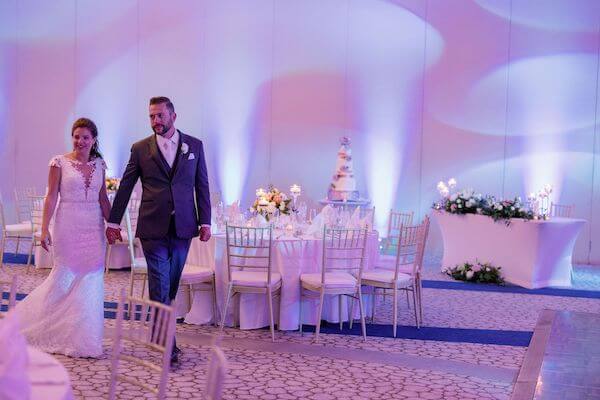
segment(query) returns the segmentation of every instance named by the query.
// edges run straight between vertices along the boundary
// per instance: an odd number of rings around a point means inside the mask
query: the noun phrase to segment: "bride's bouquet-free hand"
[[[291,199],[284,193],[272,186],[269,186],[268,192],[261,188],[256,191],[256,198],[249,212],[262,215],[268,221],[278,213],[281,214],[288,215],[293,211],[290,205]]]

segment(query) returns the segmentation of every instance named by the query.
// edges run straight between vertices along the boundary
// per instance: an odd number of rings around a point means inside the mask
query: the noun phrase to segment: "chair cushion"
[[[26,235],[31,235],[32,233],[32,227],[31,223],[20,223],[18,224],[14,224],[6,225],[6,232],[13,235],[17,234]]]
[[[189,264],[185,264],[181,277],[181,282],[185,284],[186,283],[201,282],[206,282],[211,281],[214,274],[213,270],[208,267]]]
[[[325,288],[355,288],[357,284],[357,280],[354,276],[349,273],[345,272],[325,272]],[[309,273],[307,274],[301,274],[300,279],[303,285],[304,286],[317,287],[321,287],[322,282],[321,281],[322,278],[321,273]]]
[[[386,269],[373,269],[375,270],[364,271],[362,275],[362,281],[372,281],[386,283],[390,284],[393,283],[394,277],[394,271]],[[397,282],[400,284],[404,284],[409,285],[412,281],[412,276],[408,274],[402,273],[398,274]]]
[[[232,271],[231,276],[231,282],[235,285],[239,286],[262,287],[267,287],[267,272],[259,271]],[[271,286],[277,285],[281,280],[281,274],[277,272],[272,272],[271,277]]]

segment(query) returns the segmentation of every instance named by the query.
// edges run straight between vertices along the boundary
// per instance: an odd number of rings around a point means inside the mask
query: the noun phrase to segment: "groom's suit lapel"
[[[188,149],[188,154],[183,154],[182,147],[182,143],[184,143],[185,136],[181,131],[177,131],[179,132],[179,142],[175,159],[172,171],[171,170],[173,179],[174,178],[179,170],[180,169],[180,165],[185,162],[185,158],[189,155],[189,151]]]
[[[151,157],[156,163],[164,174],[170,179],[170,174],[168,169],[168,165],[160,153],[155,135],[150,136],[150,142],[149,144]]]

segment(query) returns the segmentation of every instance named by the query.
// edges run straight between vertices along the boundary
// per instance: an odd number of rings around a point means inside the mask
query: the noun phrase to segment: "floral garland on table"
[[[496,267],[489,263],[481,263],[478,261],[474,263],[466,263],[452,267],[444,267],[442,271],[456,280],[483,283],[492,283],[500,285],[504,285],[504,280],[501,275],[500,271],[501,267]]]
[[[287,195],[276,188],[272,186],[269,186],[269,191],[264,191],[264,189],[260,188],[256,191],[256,198],[250,210],[251,213],[256,213],[262,215],[268,221],[279,211],[280,214],[290,215],[292,209],[290,206],[291,199],[289,199]]]
[[[510,224],[510,219],[515,218],[521,218],[527,220],[536,219],[536,215],[522,203],[521,198],[507,199],[498,200],[493,196],[484,196],[479,193],[475,193],[474,189],[464,189],[456,193],[452,193],[452,189],[456,186],[456,181],[452,179],[448,181],[448,185],[444,182],[439,182],[437,186],[438,190],[442,197],[440,201],[434,203],[433,208],[437,210],[442,210],[454,214],[476,214],[488,216],[494,219],[494,221],[505,220],[506,224]]]
[[[119,185],[120,183],[120,179],[118,178],[107,177],[106,176],[105,181],[106,190],[110,192],[114,192],[114,191],[118,190]]]

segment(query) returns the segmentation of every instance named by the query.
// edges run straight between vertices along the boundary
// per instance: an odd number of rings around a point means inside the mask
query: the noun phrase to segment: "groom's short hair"
[[[174,106],[170,99],[168,97],[162,96],[156,96],[158,97],[153,97],[151,98],[149,103],[150,105],[161,104],[165,103],[170,112],[174,113],[175,111]]]

